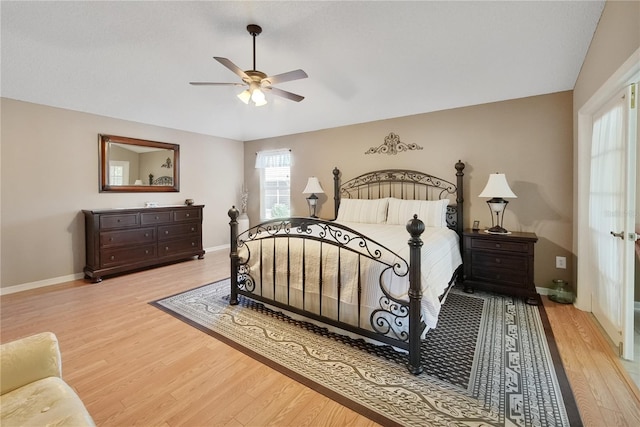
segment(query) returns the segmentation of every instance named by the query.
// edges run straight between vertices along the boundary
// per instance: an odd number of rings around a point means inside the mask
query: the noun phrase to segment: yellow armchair
[[[0,345],[0,423],[3,427],[16,426],[95,426],[94,421],[73,389],[61,379],[61,356],[56,336],[50,332],[45,332]]]

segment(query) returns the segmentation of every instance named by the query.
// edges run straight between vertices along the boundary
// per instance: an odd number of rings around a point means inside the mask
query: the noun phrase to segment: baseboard
[[[548,295],[551,293],[551,289],[550,288],[542,287],[536,287],[536,290],[538,294],[543,295]]]
[[[80,279],[84,277],[84,272],[68,275],[32,282],[12,286],[0,288],[0,296],[44,287],[51,286]],[[227,249],[231,246],[227,244],[208,248],[205,248],[205,252],[209,253]]]
[[[230,248],[230,244],[225,244],[227,245],[223,245],[207,248],[205,248],[205,253],[214,252],[221,250],[228,249]]]
[[[62,283],[68,282],[80,279],[84,277],[84,273],[76,273],[71,275],[61,276],[57,277],[23,284],[0,288],[0,295],[5,295],[23,291],[35,289],[43,287],[56,285]]]

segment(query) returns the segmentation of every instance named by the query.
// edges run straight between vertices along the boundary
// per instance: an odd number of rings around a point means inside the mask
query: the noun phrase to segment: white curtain
[[[619,239],[612,236],[610,231],[619,232],[624,229],[625,153],[624,128],[624,99],[617,98],[605,106],[594,118],[592,139],[590,185],[589,219],[591,264],[595,275],[591,279],[595,281],[595,301],[609,321],[618,328],[622,326],[621,296],[623,280],[622,255],[623,249]]]
[[[287,148],[287,149],[270,150],[257,152],[255,168],[260,169],[266,168],[285,167],[291,167],[291,150]]]

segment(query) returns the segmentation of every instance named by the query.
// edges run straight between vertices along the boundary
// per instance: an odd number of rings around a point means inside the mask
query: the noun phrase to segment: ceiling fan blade
[[[277,84],[289,81],[307,78],[309,76],[303,70],[300,69],[292,71],[272,76],[268,76],[262,79],[261,83],[268,86]]]
[[[250,79],[248,75],[231,61],[229,59],[220,57],[214,57],[214,59],[232,71],[237,75],[243,79]]]
[[[199,86],[245,86],[245,84],[241,83],[226,83],[206,82],[189,82],[189,84]]]
[[[286,91],[273,87],[265,87],[264,89],[271,91],[273,94],[282,97],[286,98],[293,101],[298,102],[302,101],[304,98],[303,96],[299,95]]]

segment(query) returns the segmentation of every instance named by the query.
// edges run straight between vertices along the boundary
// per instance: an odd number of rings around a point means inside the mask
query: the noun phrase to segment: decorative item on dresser
[[[512,232],[508,234],[491,234],[475,230],[465,230],[463,234],[464,238],[464,288],[466,292],[472,293],[474,289],[480,289],[525,297],[525,302],[534,305],[539,304],[539,297],[536,290],[534,280],[534,246],[538,239],[535,233],[523,232]]]
[[[100,210],[83,210],[85,219],[86,263],[84,270],[85,277],[96,283],[100,282],[103,276],[132,271],[138,269],[191,258],[195,256],[202,260],[204,253],[202,246],[202,233],[203,205],[193,205],[189,206],[170,206],[147,208],[110,209]]]

